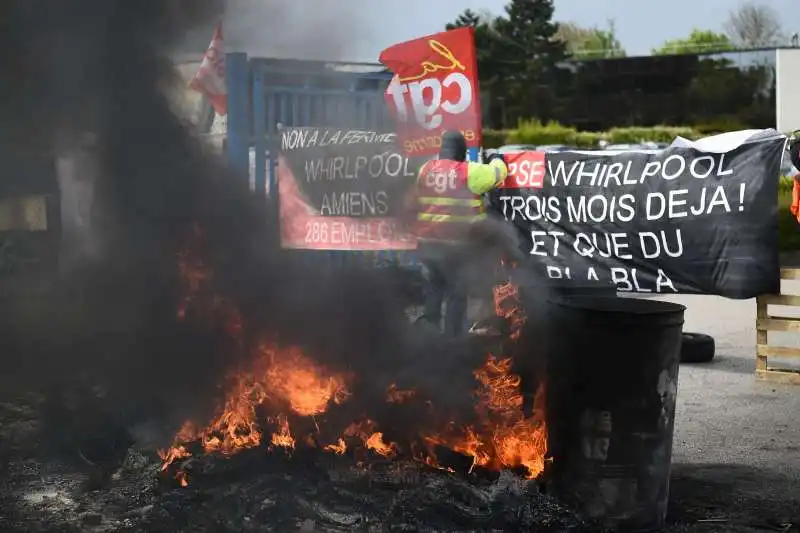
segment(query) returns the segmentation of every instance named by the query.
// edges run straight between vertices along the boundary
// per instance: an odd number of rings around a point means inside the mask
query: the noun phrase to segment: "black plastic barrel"
[[[600,527],[622,531],[652,531],[664,526],[667,508],[682,327],[685,308],[681,305],[653,300],[560,295],[550,299],[546,314],[546,335],[542,340],[546,346],[547,414],[550,453],[553,460],[549,473],[548,491]]]
[[[570,285],[558,286],[552,286],[549,290],[551,296],[559,298],[584,297],[617,297],[617,290],[615,285],[605,284],[580,285],[575,284]]]

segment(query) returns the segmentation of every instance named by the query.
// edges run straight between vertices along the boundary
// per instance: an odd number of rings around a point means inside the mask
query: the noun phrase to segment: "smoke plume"
[[[232,51],[245,51],[254,56],[310,60],[353,61],[364,48],[364,43],[371,43],[374,38],[373,29],[375,25],[368,21],[363,3],[358,0],[342,0],[330,3],[311,0],[297,0],[290,2],[279,0],[227,0],[222,18],[225,31],[226,46]],[[182,49],[195,54],[206,47],[214,24],[205,24],[189,30],[185,41],[179,45]]]
[[[348,268],[330,269],[318,258],[281,251],[265,200],[250,193],[243,177],[235,175],[210,155],[171,110],[162,88],[173,74],[165,51],[177,49],[178,41],[197,28],[211,27],[223,6],[219,2],[179,0],[81,0],[47,3],[47,9],[27,0],[8,0],[1,5],[0,59],[6,82],[0,85],[2,143],[6,150],[31,150],[46,158],[80,152],[94,175],[77,177],[93,180],[94,204],[91,225],[96,231],[94,251],[54,282],[21,319],[19,299],[2,303],[4,345],[0,355],[4,378],[19,388],[38,388],[80,379],[104,386],[108,409],[128,422],[162,413],[202,415],[220,396],[219,384],[228,371],[251,357],[248,351],[232,343],[221,321],[179,321],[175,309],[184,292],[178,256],[201,230],[197,248],[217,292],[241,311],[244,337],[251,340],[265,336],[281,344],[297,345],[323,364],[359,376],[354,394],[369,406],[393,381],[401,387],[417,387],[444,408],[471,406],[472,372],[484,355],[461,341],[445,341],[412,328],[403,313],[404,304],[391,270]],[[315,16],[299,29],[293,25],[301,18],[292,2],[236,2],[237,6],[249,3],[251,11],[234,11],[234,20],[251,20],[259,27],[228,25],[228,39],[240,34],[257,35],[265,44],[294,53],[345,53],[344,42],[325,29],[332,26],[327,7],[303,10],[303,17]],[[357,21],[350,12],[335,20]],[[8,178],[26,169],[6,169]]]

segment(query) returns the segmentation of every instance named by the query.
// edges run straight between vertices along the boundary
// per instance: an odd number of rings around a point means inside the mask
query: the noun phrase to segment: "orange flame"
[[[340,437],[335,444],[330,444],[324,447],[324,450],[327,451],[332,452],[338,455],[342,455],[346,452],[347,448],[345,441]]]
[[[274,418],[278,428],[277,432],[272,434],[271,444],[274,446],[292,449],[295,447],[295,440],[291,434],[288,421],[285,416],[281,415]]]
[[[524,467],[528,478],[533,478],[543,472],[547,450],[547,431],[545,417],[545,388],[543,384],[539,386],[534,396],[533,413],[530,417],[524,417],[521,377],[512,372],[513,359],[509,358],[499,359],[489,354],[486,363],[474,373],[478,385],[476,411],[480,422],[474,426],[465,427],[455,433],[452,428],[438,435],[425,437],[429,443],[443,445],[473,458],[473,467],[481,466],[493,469]],[[509,322],[511,340],[518,341],[526,320],[526,316],[519,300],[519,289],[509,281],[494,288],[495,313]]]
[[[389,458],[393,457],[399,453],[399,448],[397,444],[393,442],[387,443],[384,440],[384,435],[381,431],[376,431],[376,423],[368,419],[362,422],[350,424],[343,433],[347,437],[358,437],[366,449],[371,450],[380,455]]]
[[[526,321],[526,317],[524,311],[519,303],[519,288],[510,282],[506,282],[495,287],[494,292],[494,302],[496,315],[508,321],[511,340],[515,341],[519,339],[524,325]]]
[[[524,468],[526,477],[535,478],[543,471],[547,449],[547,434],[544,416],[544,387],[540,386],[535,396],[533,416],[526,418],[522,410],[523,397],[519,387],[521,378],[511,372],[512,359],[499,360],[490,355],[484,366],[474,373],[479,384],[476,411],[480,422],[474,426],[467,426],[458,431],[449,430],[441,434],[425,437],[430,443],[444,446],[462,454],[473,458],[473,467],[480,466],[495,470],[505,468]]]
[[[415,396],[415,390],[407,390],[399,389],[396,384],[392,384],[388,387],[387,392],[386,401],[389,403],[394,403],[399,404],[404,403],[408,401]]]
[[[270,393],[286,402],[291,410],[301,416],[309,416],[320,415],[326,411],[329,403],[341,404],[348,398],[349,394],[345,387],[344,377],[334,375],[326,376],[321,368],[302,354],[298,349],[289,349],[281,352],[265,347],[265,354],[269,359],[269,366],[265,370],[265,384]]]
[[[257,407],[269,403],[273,408],[289,410],[301,416],[310,416],[323,413],[331,402],[340,403],[346,399],[348,394],[343,376],[326,374],[325,370],[306,357],[297,349],[278,350],[274,347],[264,345],[259,348],[257,358],[251,371],[238,373],[234,377],[234,383],[219,414],[200,432],[188,421],[177,434],[170,449],[159,453],[165,467],[176,460],[189,456],[184,444],[188,442],[200,441],[205,452],[215,452],[225,455],[230,455],[242,450],[259,446],[264,436],[258,420]],[[270,441],[274,447],[293,448],[295,444],[286,416],[280,413],[271,420],[277,428]]]
[[[351,398],[349,386],[354,376],[332,371],[310,358],[298,348],[262,343],[255,348],[252,363],[231,373],[229,387],[219,410],[206,426],[201,428],[187,421],[177,433],[170,448],[159,452],[164,472],[174,462],[191,456],[188,445],[195,442],[207,453],[229,455],[267,443],[271,449],[293,450],[297,446],[317,446],[320,429],[316,418]],[[525,417],[520,376],[513,372],[513,360],[489,354],[484,365],[475,371],[477,424],[462,426],[452,421],[438,433],[424,435],[411,444],[412,450],[402,450],[396,442],[387,442],[384,431],[369,419],[351,423],[334,442],[321,447],[326,452],[342,455],[351,447],[367,450],[386,458],[394,458],[404,454],[436,468],[453,470],[438,463],[434,450],[438,444],[472,458],[472,467],[481,466],[489,469],[522,468],[530,479],[543,472],[547,445],[547,430],[545,422],[544,385],[535,393],[533,415]],[[214,295],[203,301],[207,287],[213,277],[191,252],[180,255],[180,270],[185,282],[185,297],[179,305],[179,318],[186,319],[188,309],[207,302],[206,309],[197,309],[225,321],[229,335],[242,346],[242,317],[236,308],[227,301]],[[494,293],[495,312],[508,321],[512,341],[520,337],[526,318],[519,301],[518,288],[509,282],[496,287]],[[413,401],[418,393],[392,384],[386,389],[386,403],[401,404]],[[308,419],[314,429],[309,433],[293,434],[289,416],[294,420]],[[187,474],[179,470],[174,476],[182,487],[189,483]],[[194,234],[195,241],[202,241],[202,233],[198,229]]]

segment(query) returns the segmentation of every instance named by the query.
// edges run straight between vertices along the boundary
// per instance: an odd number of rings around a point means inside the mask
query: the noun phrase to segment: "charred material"
[[[489,531],[493,530],[584,531],[583,525],[573,513],[540,492],[536,481],[526,480],[510,472],[458,475],[409,460],[388,460],[375,456],[359,463],[348,457],[308,450],[288,454],[251,449],[229,458],[209,454],[195,459],[191,469],[192,483],[184,488],[165,482],[157,455],[137,447],[131,448],[105,488],[87,491],[87,473],[73,463],[37,455],[33,447],[38,435],[38,407],[18,402],[0,405],[2,436],[2,454],[0,488],[0,530],[11,533],[106,531],[133,533],[151,533],[277,531]]]
[[[417,531],[423,529],[442,531],[478,531],[524,529],[543,531],[577,530],[581,525],[574,514],[539,492],[536,484],[505,471],[492,481],[479,477],[464,477],[405,461],[373,461],[356,465],[346,458],[310,463],[305,459],[303,469],[278,457],[263,463],[262,474],[224,486],[215,482],[212,489],[186,489],[168,492],[156,506],[157,516],[176,502],[225,494],[212,500],[218,507],[217,524],[231,531],[263,530],[280,531],[292,530],[305,525],[311,530],[326,531],[380,530],[389,531]],[[168,514],[173,526],[181,526],[179,518]],[[165,518],[158,518],[161,528]]]
[[[122,464],[130,447],[134,442],[133,437],[126,428],[120,425],[103,407],[102,399],[97,396],[98,391],[93,390],[84,384],[68,390],[63,387],[55,387],[50,390],[40,410],[40,418],[42,426],[39,436],[43,452],[70,462],[89,474],[86,484],[86,489],[99,489],[108,485],[112,475]]]

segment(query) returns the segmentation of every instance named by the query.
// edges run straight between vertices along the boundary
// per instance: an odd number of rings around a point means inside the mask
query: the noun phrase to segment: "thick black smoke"
[[[93,180],[95,198],[91,221],[95,252],[66,268],[31,316],[17,321],[20,301],[4,302],[5,346],[0,355],[4,376],[19,388],[38,388],[80,379],[103,386],[108,409],[127,423],[159,414],[202,415],[220,398],[219,382],[228,370],[248,361],[251,353],[230,341],[222,321],[178,320],[175,313],[184,291],[179,270],[179,253],[187,248],[196,227],[202,230],[201,254],[216,291],[241,310],[245,338],[252,341],[266,334],[280,343],[302,346],[308,354],[334,369],[352,372],[359,377],[355,396],[366,406],[379,404],[388,383],[419,388],[443,408],[465,409],[472,404],[472,372],[484,355],[461,341],[447,342],[412,328],[403,314],[402,292],[389,271],[352,268],[328,269],[325,260],[280,250],[267,205],[248,191],[245,178],[235,175],[207,153],[170,108],[163,89],[173,74],[165,52],[196,26],[207,26],[221,11],[217,2],[149,0],[75,0],[71,2],[5,1],[0,8],[0,63],[5,81],[0,87],[2,141],[7,149],[35,150],[47,158],[80,152],[88,163],[76,172],[81,179]]]
[[[371,43],[380,31],[380,25],[371,20],[369,12],[360,0],[341,0],[331,3],[324,3],[313,0],[295,0],[291,2],[279,0],[229,0],[225,11],[224,24],[227,29],[229,45],[233,50],[245,50],[256,56],[315,60],[352,61],[359,57],[366,43]]]

